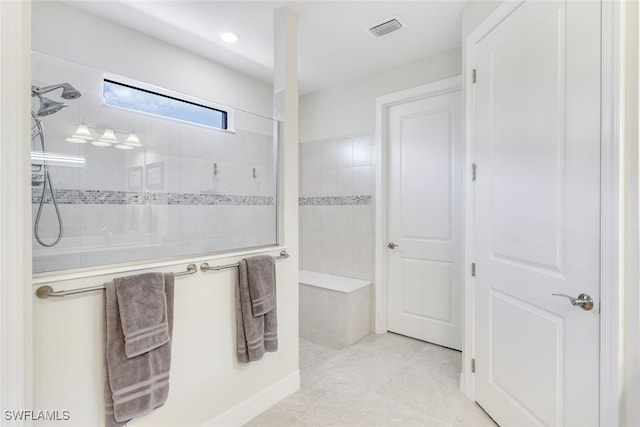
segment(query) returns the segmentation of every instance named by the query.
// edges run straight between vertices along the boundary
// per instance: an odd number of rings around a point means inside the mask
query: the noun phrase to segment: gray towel
[[[258,316],[253,315],[249,288],[247,260],[240,260],[238,270],[238,277],[235,296],[236,304],[237,353],[238,361],[245,363],[258,360],[262,358],[265,352],[276,352],[278,347],[277,332],[277,308],[274,306],[272,310],[265,314]]]
[[[125,341],[125,354],[130,358],[149,351],[162,345],[169,341],[164,277],[163,273],[145,273],[126,277],[122,277],[114,279],[121,323]]]
[[[263,315],[273,310],[276,306],[275,281],[275,262],[273,257],[269,256],[257,256],[246,259],[247,267],[247,276],[253,316],[255,317]]]
[[[131,419],[148,413],[164,404],[168,396],[169,388],[169,374],[171,362],[171,342],[173,323],[174,277],[173,273],[166,273],[164,277],[164,285],[169,338],[168,342],[152,350],[130,358],[125,354],[125,340],[120,318],[118,297],[116,293],[116,285],[114,281],[105,284],[105,377],[104,381],[105,397],[105,423],[106,427],[115,426],[121,426]]]

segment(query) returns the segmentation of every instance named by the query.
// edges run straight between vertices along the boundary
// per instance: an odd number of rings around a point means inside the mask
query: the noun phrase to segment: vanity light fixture
[[[92,135],[101,133],[94,128],[90,128],[84,124],[80,124],[72,136],[65,138],[65,141],[78,144],[90,142],[93,145],[99,147],[113,147],[124,150],[130,150],[134,148],[144,147],[143,146],[135,132],[129,133],[125,143],[120,143],[113,129],[106,128],[97,140]]]

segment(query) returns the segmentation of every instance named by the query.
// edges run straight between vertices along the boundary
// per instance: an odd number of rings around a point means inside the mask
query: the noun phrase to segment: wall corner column
[[[290,8],[283,6],[274,11],[274,79],[273,118],[279,122],[278,130],[279,146],[279,188],[280,208],[278,214],[278,228],[279,242],[286,247],[291,257],[286,264],[288,269],[278,276],[288,293],[294,300],[289,303],[295,306],[295,334],[298,338],[298,281],[299,259],[299,218],[298,195],[299,175],[298,157],[299,129],[297,63],[297,16]],[[296,340],[295,358],[298,358],[297,344]],[[297,359],[294,364],[299,365]]]
[[[0,407],[3,411],[0,425],[5,426],[25,425],[25,423],[6,415],[4,411],[32,410],[32,361],[31,306],[33,297],[31,283],[31,232],[29,143],[31,4],[29,0],[17,1],[0,1],[0,237],[0,328]]]

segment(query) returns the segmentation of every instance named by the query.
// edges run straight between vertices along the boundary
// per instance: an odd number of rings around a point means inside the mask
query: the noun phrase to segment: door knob
[[[393,250],[394,249],[400,245],[398,245],[392,242],[391,241],[388,245],[388,248]]]
[[[592,309],[594,305],[593,300],[588,294],[581,294],[576,298],[563,294],[551,294],[554,296],[560,296],[569,299],[571,304],[575,306],[579,306],[585,310],[588,311]]]

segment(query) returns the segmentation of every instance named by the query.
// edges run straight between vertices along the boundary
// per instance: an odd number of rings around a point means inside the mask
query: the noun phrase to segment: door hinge
[[[475,182],[477,177],[477,165],[478,164],[474,163],[472,165],[472,182]]]
[[[474,277],[476,276],[476,265],[477,264],[473,263],[471,265],[471,276]]]
[[[472,72],[472,83],[474,83],[474,85],[477,81],[477,74],[476,69],[473,69]]]
[[[471,359],[471,372],[474,373],[476,372],[476,362],[475,358],[473,359]]]

